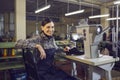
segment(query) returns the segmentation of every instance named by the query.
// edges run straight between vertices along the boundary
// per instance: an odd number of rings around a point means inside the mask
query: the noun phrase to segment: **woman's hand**
[[[66,46],[64,49],[65,52],[69,52],[70,48],[71,47]]]
[[[41,59],[45,59],[46,58],[46,54],[44,50],[41,45],[37,44],[36,47],[40,52],[40,57]]]

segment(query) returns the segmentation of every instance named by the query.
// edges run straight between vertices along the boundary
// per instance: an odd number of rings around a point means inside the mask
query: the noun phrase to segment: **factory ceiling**
[[[37,16],[42,17],[49,17],[58,18],[63,16],[63,18],[65,13],[81,9],[85,9],[85,13],[72,16],[69,17],[72,17],[77,18],[82,17],[84,18],[89,16],[93,13],[94,14],[100,14],[100,8],[101,6],[105,6],[109,7],[113,5],[113,1],[116,1],[114,0],[26,0],[26,16],[29,17],[33,17]],[[0,13],[6,12],[10,12],[15,10],[14,5],[14,1],[16,0],[1,0],[0,5]],[[46,5],[46,4],[50,4],[51,5],[50,9],[44,11],[38,14],[36,14],[33,12],[37,9],[42,7]],[[68,9],[69,7],[69,11]]]
[[[38,1],[37,3],[37,0],[26,0],[27,8],[26,7],[27,11],[27,14],[30,15],[37,15],[33,12],[38,8],[42,8],[41,7],[45,6],[46,2],[47,1],[47,4],[51,4],[51,8],[47,10],[40,13],[39,12],[39,16],[44,16],[55,17],[59,17],[64,16],[65,13],[75,11],[81,9],[85,9],[85,13],[84,14],[80,14],[72,16],[69,17],[77,17],[75,18],[82,17],[86,17],[92,15],[92,13],[95,14],[100,14],[100,7],[102,6],[106,6],[108,7],[112,5],[113,3],[111,2],[115,0],[39,0]]]

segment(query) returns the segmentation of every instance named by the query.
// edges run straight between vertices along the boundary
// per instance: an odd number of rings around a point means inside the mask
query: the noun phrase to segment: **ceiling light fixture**
[[[104,15],[99,15],[89,16],[89,19],[98,18],[104,17],[108,17],[110,15],[108,14],[102,14]]]
[[[93,15],[93,5],[92,8],[92,16],[89,16],[89,19],[98,18],[107,17],[111,14],[105,14],[97,15]],[[92,0],[92,4],[93,2],[93,0]]]
[[[41,12],[51,7],[51,5],[47,5],[47,0],[45,0],[45,6],[41,8],[38,9],[38,5],[39,7],[38,2],[39,4],[38,0],[37,1],[37,10],[35,10],[35,12],[36,14]]]
[[[114,4],[120,4],[120,1],[114,1]]]
[[[81,0],[79,0],[79,4],[80,2],[79,6],[79,10],[71,12],[69,12],[69,0],[68,0],[67,13],[65,13],[65,16],[75,15],[76,14],[83,13],[84,11],[85,10],[81,10]]]
[[[114,16],[115,9],[114,11],[114,7],[115,8],[113,5],[112,10],[111,18],[107,18],[106,20],[108,21],[112,21],[112,24],[115,25],[114,20],[117,20],[118,19],[119,21],[120,17],[118,17],[118,18]]]
[[[51,5],[48,5],[46,6],[36,10],[35,13],[38,13],[43,11],[51,7]]]
[[[65,14],[65,16],[68,16],[76,14],[83,13],[85,11],[83,10],[78,10],[76,11],[70,12]]]
[[[116,17],[112,18],[108,18],[105,20],[118,20],[116,19],[120,20],[120,17],[116,18]]]

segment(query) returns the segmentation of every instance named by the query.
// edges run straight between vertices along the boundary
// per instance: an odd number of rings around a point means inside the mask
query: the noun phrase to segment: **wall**
[[[55,22],[55,34],[58,35],[65,34],[66,36],[67,30],[67,24],[70,25],[73,23],[76,25],[77,25],[78,19],[71,18],[61,17],[60,20],[60,22]],[[36,31],[36,21],[28,20],[26,22],[26,35],[30,35],[32,33]],[[41,30],[40,29],[41,23],[40,21],[38,24],[38,28],[40,32]]]

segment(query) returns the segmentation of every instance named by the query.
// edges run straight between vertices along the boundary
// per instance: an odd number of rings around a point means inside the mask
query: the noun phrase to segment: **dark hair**
[[[48,23],[53,22],[50,18],[45,18],[41,23],[42,26],[44,26]]]

